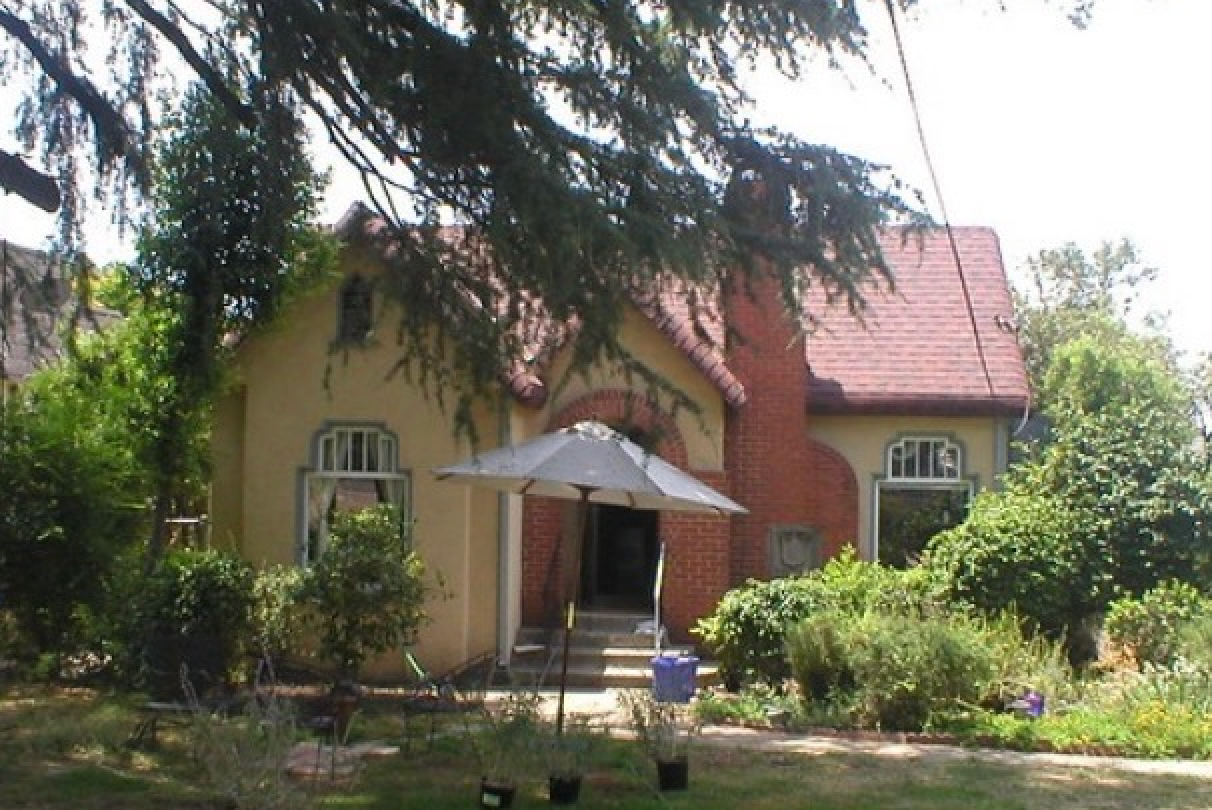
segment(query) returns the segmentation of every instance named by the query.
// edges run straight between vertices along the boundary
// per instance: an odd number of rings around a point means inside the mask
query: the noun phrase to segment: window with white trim
[[[902,568],[915,564],[931,539],[938,533],[961,523],[966,517],[973,486],[964,475],[963,448],[950,438],[935,436],[909,436],[892,441],[887,448],[884,475],[876,482],[875,559],[887,566]]]
[[[889,445],[887,455],[886,475],[888,480],[937,481],[959,480],[962,466],[962,451],[958,445],[946,438],[903,438]]]
[[[339,511],[353,511],[387,503],[400,509],[406,524],[409,520],[411,479],[408,471],[398,468],[398,441],[392,433],[380,427],[357,425],[329,427],[315,437],[312,450],[313,467],[304,473],[304,505],[300,561],[306,567],[321,556],[326,548],[329,528],[333,515]]]

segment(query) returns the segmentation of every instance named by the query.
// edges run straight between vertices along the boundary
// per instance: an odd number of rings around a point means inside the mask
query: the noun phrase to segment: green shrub
[[[42,653],[75,653],[88,632],[85,619],[102,609],[113,564],[133,543],[144,525],[142,505],[137,494],[137,471],[123,445],[89,427],[96,402],[84,401],[56,384],[57,376],[43,374],[32,380],[22,396],[0,406],[0,597],[17,633],[7,653],[31,661]]]
[[[803,576],[761,581],[753,580],[725,594],[712,614],[698,622],[693,632],[701,637],[719,663],[724,680],[731,685],[754,682],[779,684],[792,675],[786,649],[786,630],[820,610],[846,615],[858,615],[876,609],[905,614],[925,610],[933,603],[933,584],[926,572],[914,569],[902,571],[859,560],[850,548],[819,569]]]
[[[990,693],[981,700],[984,705],[997,709],[1031,689],[1041,692],[1052,702],[1070,700],[1074,694],[1073,671],[1069,663],[1062,641],[1039,634],[1024,632],[1024,622],[1015,614],[1007,612],[993,617],[979,617],[972,619],[980,624],[994,669]]]
[[[838,690],[853,687],[854,675],[850,666],[847,647],[852,626],[857,619],[833,612],[820,612],[802,621],[787,632],[787,653],[793,674],[806,701],[821,703],[828,701]]]
[[[1011,611],[1057,637],[1083,617],[1091,585],[1083,580],[1083,567],[1075,534],[1080,529],[1060,499],[1039,495],[1002,492],[983,494],[974,499],[967,521],[934,537],[929,544],[923,562],[944,589],[949,601],[969,604],[990,615]]]
[[[254,576],[251,566],[239,557],[220,551],[174,550],[165,555],[155,570],[142,582],[142,604],[137,616],[144,637],[144,679],[153,693],[174,694],[178,691],[180,665],[185,663],[192,676],[210,682],[194,684],[200,691],[226,678],[231,671],[241,644],[247,634],[252,603]]]
[[[1212,613],[1204,612],[1182,626],[1179,631],[1179,656],[1186,661],[1194,668],[1207,673],[1212,673]]]
[[[412,643],[425,617],[424,604],[429,591],[423,561],[408,547],[407,528],[398,510],[386,504],[367,509],[337,513],[332,520],[330,541],[327,549],[305,576],[300,596],[309,620],[317,631],[320,654],[335,668],[339,682],[354,682],[369,656]]]
[[[816,592],[807,577],[790,577],[764,581],[751,580],[740,588],[731,590],[724,595],[712,615],[699,621],[694,630],[705,642],[719,663],[722,678],[731,685],[757,681],[777,683],[785,679],[790,673],[785,650],[785,633],[788,626],[808,616],[819,607]]]
[[[1173,662],[1180,649],[1180,635],[1184,627],[1194,620],[1209,615],[1209,602],[1190,584],[1172,580],[1161,584],[1138,597],[1125,597],[1115,600],[1109,605],[1104,626],[1107,640],[1132,651],[1138,663],[1168,666]]]
[[[866,723],[893,730],[919,730],[926,727],[934,714],[976,704],[991,691],[995,669],[985,635],[977,623],[962,617],[937,616],[924,618],[873,613],[852,625],[845,643],[859,699],[860,710]]]
[[[258,657],[267,655],[273,660],[287,658],[300,652],[304,621],[300,611],[304,573],[298,566],[272,566],[257,572],[253,584],[249,637],[246,643],[250,653]]]

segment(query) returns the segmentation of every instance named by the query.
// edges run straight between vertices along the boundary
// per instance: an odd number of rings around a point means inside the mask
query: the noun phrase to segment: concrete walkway
[[[1169,774],[1212,779],[1212,762],[1179,760],[1144,760],[1115,757],[1023,752],[958,747],[954,745],[900,742],[895,735],[815,735],[751,729],[732,726],[706,726],[698,739],[702,744],[761,751],[812,755],[835,754],[859,754],[907,760],[928,758],[988,762],[1011,765],[1102,769],[1145,774]],[[565,699],[565,713],[587,716],[613,729],[624,729],[628,725],[618,709],[617,690],[568,689]],[[546,689],[541,692],[544,713],[555,714],[558,697],[554,690]]]

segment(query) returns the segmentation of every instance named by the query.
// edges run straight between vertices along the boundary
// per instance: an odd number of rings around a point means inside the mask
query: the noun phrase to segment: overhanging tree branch
[[[139,159],[131,128],[118,110],[88,79],[75,74],[65,60],[55,55],[33,32],[28,23],[6,10],[0,10],[0,27],[25,46],[48,78],[55,82],[59,89],[78,103],[92,121],[97,132],[99,149],[105,159],[127,158],[138,164]]]
[[[0,149],[0,189],[14,193],[36,206],[48,212],[56,212],[61,204],[61,195],[58,185],[54,179],[30,166],[19,157]]]
[[[127,5],[168,40],[226,110],[245,127],[252,128],[255,124],[255,116],[251,107],[243,102],[232,90],[221,74],[195,49],[183,31],[166,17],[143,0],[126,0]]]

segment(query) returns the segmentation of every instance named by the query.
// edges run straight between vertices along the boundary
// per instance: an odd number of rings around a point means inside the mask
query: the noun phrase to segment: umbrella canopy
[[[467,461],[435,470],[435,477],[510,493],[578,500],[577,543],[583,537],[590,503],[610,504],[640,509],[705,513],[723,515],[747,512],[743,507],[692,476],[647,451],[617,431],[601,423],[588,421],[517,444],[480,454]],[[577,577],[573,584],[573,593],[567,609],[557,712],[557,733],[562,733],[570,640],[574,628]],[[578,551],[574,551],[575,570],[579,570]]]
[[[438,480],[455,480],[508,493],[580,500],[640,509],[724,514],[745,513],[743,507],[695,478],[644,449],[617,431],[599,422],[582,422],[519,444],[482,453],[467,461],[435,470]]]

